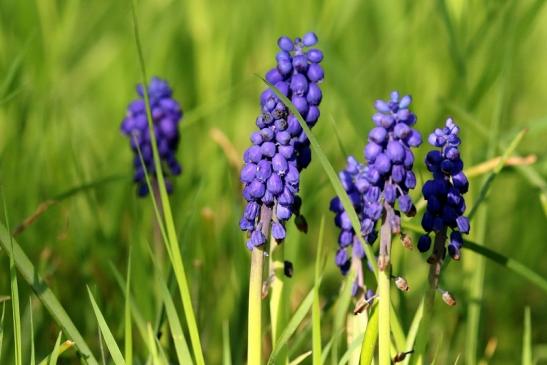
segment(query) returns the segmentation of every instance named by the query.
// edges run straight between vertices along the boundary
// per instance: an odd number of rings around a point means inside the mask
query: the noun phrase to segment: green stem
[[[264,250],[262,247],[256,247],[252,249],[249,285],[248,310],[248,348],[247,365],[260,365],[262,362],[262,351],[261,347],[262,343],[262,284],[263,280]],[[260,224],[262,224],[262,232],[266,238],[269,236],[270,225],[272,214],[272,209],[264,205],[261,208]]]
[[[386,214],[380,231],[380,249],[378,278],[379,312],[379,365],[391,365],[391,360],[390,351],[391,351],[390,328],[390,265],[389,254],[391,242],[391,227],[389,223],[388,214]]]

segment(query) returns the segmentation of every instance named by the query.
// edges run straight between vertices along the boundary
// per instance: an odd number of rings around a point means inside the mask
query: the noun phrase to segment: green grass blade
[[[57,323],[61,326],[67,337],[74,341],[76,346],[89,365],[99,365],[91,352],[89,347],[60,303],[48,286],[38,274],[34,267],[15,239],[10,239],[10,234],[6,227],[0,224],[0,244],[13,258],[19,272],[32,289],[37,296]],[[13,246],[13,252],[10,248],[10,241]]]
[[[355,337],[350,344],[338,363],[338,365],[344,365],[348,363],[354,351],[358,350],[360,345],[364,342],[363,341],[365,334],[361,333]]]
[[[505,150],[500,159],[496,167],[488,176],[482,185],[480,190],[479,195],[470,211],[468,216],[470,220],[476,213],[479,206],[483,202],[487,195],[489,191],[491,185],[493,181],[502,169],[505,164],[507,160],[512,154],[525,135],[527,131],[526,129],[518,133],[516,136]]]
[[[10,241],[9,268],[10,276],[11,298],[12,309],[13,331],[14,343],[15,365],[22,365],[22,349],[21,326],[21,321],[19,299],[19,295],[16,266],[13,257],[14,248],[13,241],[10,235]],[[5,200],[2,193],[3,206],[6,225],[9,232],[9,224]]]
[[[229,323],[226,319],[223,323],[223,365],[232,365],[232,358],[230,344],[230,336]]]
[[[2,305],[2,314],[0,318],[0,362],[2,359],[2,354],[4,329],[4,325],[5,309],[5,302],[3,302]]]
[[[33,299],[29,298],[29,307],[30,327],[30,338],[31,350],[30,356],[31,356],[29,364],[31,365],[35,365],[35,352],[34,331],[33,317],[32,304],[32,300]]]
[[[168,240],[167,245],[171,251],[170,257],[178,284],[191,342],[192,348],[198,365],[205,365],[197,324],[193,308],[188,284],[180,251],[180,247],[176,233],[173,217],[166,189],[162,168],[152,121],[152,116],[148,93],[146,68],[140,39],[138,22],[134,0],[132,0],[131,5],[135,42],[137,50],[142,80],[147,118],[155,168],[163,211],[163,215],[167,233]]]
[[[370,365],[373,359],[377,340],[378,336],[378,310],[377,306],[373,306],[370,315],[365,332],[361,348],[360,361],[360,365]]]
[[[333,344],[336,338],[338,338],[342,332],[343,331],[336,331],[336,332],[325,346],[323,349],[323,351],[321,361],[321,365],[323,365],[326,363],[328,355],[333,347]]]
[[[178,360],[180,364],[194,365],[189,349],[176,308],[170,293],[167,283],[161,274],[160,265],[152,250],[148,244],[148,252],[152,262],[158,274],[157,277],[161,297],[165,310],[173,339]]]
[[[88,286],[87,289],[90,301],[101,332],[104,338],[105,343],[115,364],[116,365],[125,365],[125,361],[121,352],[106,322],[103,315],[98,306]]]
[[[109,265],[113,273],[115,279],[121,290],[125,295],[129,295],[130,299],[129,297],[131,307],[131,311],[132,317],[134,321],[141,336],[142,340],[146,342],[147,336],[146,324],[141,313],[140,313],[139,309],[135,303],[133,298],[130,292],[126,292],[126,285],[125,281],[122,276],[114,265],[109,261]]]
[[[314,286],[314,296],[312,310],[312,343],[313,365],[321,365],[321,351],[322,353],[321,342],[321,310],[320,305],[319,292],[321,277],[321,272],[323,265],[323,245],[324,223],[325,219],[323,215],[321,218],[315,265]]]
[[[289,321],[286,327],[282,332],[277,342],[275,347],[272,351],[268,360],[268,364],[276,364],[277,357],[290,338],[294,333],[307,314],[310,310],[313,303],[314,292],[313,288],[307,295]]]
[[[291,112],[297,119],[309,140],[314,154],[320,162],[334,189],[350,219],[355,232],[360,232],[360,222],[357,214],[333,167],[326,156],[317,139],[303,118],[288,98],[284,95],[273,85],[264,79],[258,76],[264,83],[268,85],[281,101],[288,107]],[[366,253],[367,257],[375,257],[371,247],[363,238],[361,235],[357,235]],[[369,260],[370,263],[373,268],[374,275],[377,276],[378,272],[377,264],[375,260]]]
[[[524,331],[523,340],[522,361],[522,365],[533,365],[532,356],[532,339],[531,333],[532,331],[530,307],[525,307],[524,316]]]
[[[62,333],[63,332],[59,332],[58,336],[55,343],[53,350],[49,358],[48,365],[56,365],[58,360],[59,354],[59,350]]]
[[[55,345],[53,351],[41,361],[40,360],[39,365],[43,365],[56,364],[58,361],[59,356],[74,346],[74,342],[73,342],[69,340],[66,341],[61,344],[60,342],[61,336],[61,332],[60,332]]]
[[[128,255],[128,261],[126,281],[125,289],[124,316],[124,337],[125,344],[124,348],[125,354],[125,358],[128,364],[133,364],[132,330],[131,298],[130,292],[131,270],[131,249]]]
[[[355,279],[356,275],[355,271],[353,269],[344,280],[344,286],[342,291],[339,296],[336,306],[334,317],[334,330],[339,331],[338,333],[341,334],[344,330],[344,322],[347,315],[347,311],[352,299],[352,285]],[[338,360],[339,340],[340,336],[335,336],[332,348],[331,360],[331,364],[336,364]]]
[[[487,248],[484,244],[479,244],[465,239],[463,247],[487,258],[513,272],[532,283],[547,293],[547,279],[546,279],[522,263],[518,261],[503,255],[491,249]],[[403,223],[404,228],[423,235],[423,230],[418,226],[406,223]]]
[[[159,359],[158,349],[156,341],[156,338],[153,331],[151,323],[147,323],[147,331],[148,347],[150,350],[150,355],[152,359],[152,364],[157,365],[155,364],[160,364]]]
[[[409,351],[414,348],[416,339],[418,334],[423,317],[424,313],[424,309],[425,297],[423,297],[417,309],[411,324],[407,337],[406,347],[402,350]],[[403,365],[410,365],[410,358],[414,356],[424,358],[426,353],[418,353],[416,350],[414,353],[404,359]]]
[[[165,281],[161,277],[159,284],[160,284],[161,298],[164,303],[168,321],[171,331],[178,360],[180,364],[188,364],[190,365],[194,363],[190,354],[187,342],[182,329],[181,323],[177,314],[176,308]]]

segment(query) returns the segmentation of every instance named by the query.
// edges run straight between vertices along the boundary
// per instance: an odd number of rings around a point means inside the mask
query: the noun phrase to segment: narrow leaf
[[[532,342],[531,333],[532,331],[530,307],[526,306],[524,313],[524,331],[523,340],[522,361],[522,365],[533,365],[532,356]]]
[[[104,338],[104,341],[108,349],[113,360],[116,365],[125,365],[125,361],[121,352],[106,322],[102,313],[97,305],[89,287],[87,287],[88,294],[99,326],[99,328]]]
[[[365,332],[361,348],[360,365],[367,365],[371,364],[373,359],[377,340],[378,336],[378,310],[377,306],[373,306],[371,312],[367,326]]]
[[[48,286],[38,274],[34,267],[15,239],[10,239],[10,234],[6,227],[0,224],[0,244],[13,259],[17,268],[21,275],[30,286],[45,307],[65,333],[67,337],[74,341],[76,346],[89,365],[99,365],[93,356],[89,347],[60,303]],[[13,246],[13,252],[10,248],[10,241]]]
[[[287,343],[290,338],[294,333],[309,311],[311,307],[313,302],[313,298],[314,290],[312,289],[305,298],[300,305],[292,317],[289,321],[286,328],[284,329],[279,338],[274,349],[273,350],[268,361],[268,364],[276,364],[276,359],[280,352]]]

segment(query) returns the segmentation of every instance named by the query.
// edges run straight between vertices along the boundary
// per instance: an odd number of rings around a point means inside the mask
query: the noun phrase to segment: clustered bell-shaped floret
[[[421,145],[421,135],[411,127],[416,123],[416,116],[408,109],[411,102],[411,96],[399,97],[398,92],[392,92],[390,101],[377,100],[375,104],[377,112],[372,119],[376,126],[369,132],[369,142],[363,151],[368,165],[361,164],[353,157],[349,157],[346,168],[338,175],[359,217],[362,237],[370,244],[374,243],[378,235],[377,223],[384,215],[394,235],[400,232],[400,212],[410,216],[415,214],[415,208],[408,193],[416,186],[416,177],[412,171],[414,158],[411,148]],[[339,247],[335,260],[343,275],[349,271],[353,258],[363,259],[365,255],[364,251],[339,198],[335,197],[331,200],[330,209],[336,214],[335,223],[340,229],[338,240]],[[399,210],[394,209],[397,203]],[[352,253],[348,253],[351,247]]]
[[[247,202],[240,224],[241,230],[249,232],[248,249],[260,246],[266,242],[262,229],[264,224],[271,224],[271,234],[277,241],[281,241],[286,237],[285,224],[294,213],[302,222],[300,214],[301,199],[298,195],[300,180],[300,172],[311,162],[311,153],[309,141],[296,118],[270,88],[260,95],[261,113],[255,121],[259,130],[254,132],[250,138],[253,145],[244,152],[244,165],[241,171],[240,180],[244,184],[243,195]],[[323,58],[322,52],[315,48],[308,48],[318,43],[315,33],[308,33],[301,38],[290,39],[284,36],[278,39],[279,51],[276,56],[277,66],[266,73],[266,80],[272,84],[291,101],[310,127],[314,126],[320,116],[319,105],[323,96],[319,84],[324,78],[323,70],[319,64]],[[260,222],[261,210],[263,206],[273,208],[272,222]]]
[[[428,138],[429,143],[441,150],[433,150],[428,153],[425,161],[427,168],[433,175],[433,179],[427,181],[422,188],[423,195],[427,202],[427,209],[422,219],[422,226],[427,233],[419,238],[418,249],[422,252],[429,251],[431,244],[430,232],[446,236],[446,231],[448,227],[452,230],[449,237],[448,252],[452,258],[458,260],[463,243],[462,233],[469,234],[470,226],[469,220],[464,214],[466,207],[463,195],[468,191],[468,181],[463,171],[463,165],[458,147],[461,141],[458,136],[460,128],[449,117],[444,128],[435,130]]]
[[[179,175],[183,169],[175,157],[179,142],[179,135],[178,126],[183,114],[180,106],[177,101],[172,98],[172,91],[167,82],[156,77],[153,77],[148,87],[148,92],[155,135],[161,161],[167,168],[163,168],[164,173],[168,171],[172,175]],[[140,97],[129,104],[127,113],[121,124],[121,131],[130,138],[130,144],[134,154],[134,163],[135,171],[133,179],[137,185],[137,192],[139,196],[144,197],[149,193],[145,177],[145,169],[150,176],[155,176],[156,171],[153,159],[152,149],[142,85],[137,85],[137,92]],[[166,179],[166,187],[168,192],[172,192],[172,184]],[[139,155],[139,149],[142,156],[143,164]]]

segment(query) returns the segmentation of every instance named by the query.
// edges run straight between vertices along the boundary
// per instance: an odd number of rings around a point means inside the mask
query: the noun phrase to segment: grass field
[[[184,171],[175,181],[170,201],[206,364],[245,364],[247,349],[247,302],[250,256],[238,224],[243,208],[239,172],[259,108],[259,94],[266,86],[258,77],[274,66],[279,35],[294,37],[312,30],[318,34],[325,72],[321,117],[313,131],[335,171],[345,167],[345,154],[355,154],[360,160],[371,123],[374,99],[387,98],[393,89],[412,95],[418,130],[425,136],[451,116],[461,125],[462,153],[466,169],[502,155],[520,130],[528,130],[514,152],[518,166],[504,167],[491,183],[489,192],[474,216],[470,239],[525,265],[545,282],[547,275],[547,145],[547,12],[544,0],[335,1],[286,1],[140,0],[136,6],[147,73],[168,80],[184,111],[178,156]],[[172,265],[154,233],[154,213],[150,199],[137,198],[132,180],[132,153],[119,128],[129,102],[137,97],[134,86],[142,80],[129,1],[103,1],[5,0],[0,3],[0,187],[7,211],[2,225],[13,231],[40,207],[48,208],[14,238],[54,293],[99,361],[111,362],[108,349],[101,343],[97,320],[87,293],[87,284],[121,349],[126,338],[124,283],[131,251],[131,296],[141,318],[132,320],[133,364],[154,363],[145,323],[150,323],[153,332],[169,333],[163,314],[161,282],[167,279],[187,339],[188,331],[176,281],[170,277]],[[462,259],[444,268],[441,285],[456,296],[458,304],[450,308],[437,299],[425,336],[431,344],[424,363],[449,364],[547,364],[547,291],[485,257],[464,249]],[[314,286],[320,221],[324,218],[323,253],[326,258],[319,294],[322,350],[335,337],[326,364],[340,363],[354,330],[345,324],[345,313],[351,321],[353,305],[339,300],[345,282],[334,262],[338,232],[327,206],[335,193],[315,154],[311,164],[302,175],[301,194],[309,232],[303,235],[289,222],[284,256],[294,264],[294,276],[287,280],[287,299],[292,314]],[[34,345],[38,362],[52,352],[61,327],[20,273],[17,277],[19,310],[12,312],[14,271],[10,267],[8,235],[0,235],[0,299],[6,310],[0,333],[0,364],[14,364],[19,347],[27,365]],[[404,275],[412,289],[407,293],[392,291],[395,310],[405,335],[428,285],[426,256],[394,244],[393,270]],[[291,361],[311,349],[312,316],[309,312],[289,341],[288,351]],[[493,168],[483,167],[469,180],[468,213]],[[411,195],[416,202],[428,173],[423,162],[427,147],[416,150],[417,189]],[[178,362],[170,336],[161,336],[159,344],[173,364]],[[272,348],[265,306],[263,352],[266,360]],[[59,364],[80,363],[72,347],[59,357]],[[14,331],[15,313],[20,312],[21,343]],[[525,307],[531,311],[531,329],[525,331]],[[360,347],[348,353],[356,365]],[[160,265],[153,266],[150,250]],[[312,364],[312,355],[302,362]]]

